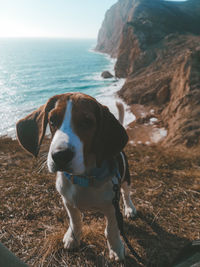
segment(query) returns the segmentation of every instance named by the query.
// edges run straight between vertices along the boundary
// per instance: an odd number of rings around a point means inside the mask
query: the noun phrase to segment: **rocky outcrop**
[[[119,52],[119,46],[123,46],[123,39],[125,41],[131,40],[129,35],[130,31],[129,27],[134,28],[134,34],[143,48],[150,43],[155,43],[168,34],[177,31],[181,33],[190,32],[199,34],[200,30],[199,24],[200,4],[199,0],[189,0],[185,2],[176,2],[160,0],[118,0],[118,2],[111,7],[106,13],[105,17],[98,35],[96,50],[109,54],[114,57],[121,56],[122,52]],[[136,45],[135,44],[131,44],[131,48]],[[125,44],[129,46],[129,42]]]
[[[116,76],[125,78],[130,74],[137,71],[141,68],[148,66],[155,58],[155,53],[151,52],[153,48],[159,48],[160,42],[168,35],[173,33],[184,34],[190,33],[200,35],[200,1],[196,0],[190,0],[187,2],[172,2],[161,0],[154,0],[150,1],[146,0],[129,0],[134,3],[133,5],[132,13],[128,12],[129,14],[128,21],[124,23],[123,30],[119,46],[116,67],[115,66]]]
[[[165,144],[171,143],[178,144],[183,143],[187,146],[190,147],[199,143],[200,137],[200,46],[198,46],[200,43],[199,37],[196,42],[192,39],[194,45],[195,43],[197,48],[189,49],[177,59],[176,69],[174,71],[170,85],[171,95],[170,101],[167,106],[163,109],[162,114],[163,119],[167,124],[169,131],[168,135],[165,141]]]
[[[175,2],[159,0],[127,0],[120,1],[111,8],[107,14],[99,34],[98,45],[102,44],[100,51],[110,53],[112,56],[117,54],[117,61],[115,67],[115,75],[120,78],[127,78],[123,87],[118,94],[130,104],[141,104],[155,106],[160,114],[168,131],[168,135],[164,142],[166,145],[184,143],[188,146],[196,145],[199,141],[200,135],[200,122],[199,118],[200,112],[200,18],[200,0],[189,0],[186,2]],[[114,22],[118,21],[121,26],[117,25],[119,36],[111,30],[109,35],[106,26],[111,20],[110,16],[114,16]],[[122,8],[124,16],[119,19],[118,10],[122,2],[127,5]],[[117,37],[114,43],[113,50],[111,49],[113,36]],[[125,8],[129,6],[127,10],[125,16]]]
[[[103,71],[101,75],[101,77],[105,78],[103,79],[113,78],[114,76],[108,71]]]

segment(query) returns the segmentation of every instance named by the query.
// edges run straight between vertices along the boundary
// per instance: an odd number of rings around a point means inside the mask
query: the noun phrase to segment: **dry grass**
[[[59,195],[55,189],[55,176],[49,174],[46,169],[42,169],[47,144],[43,145],[40,158],[36,160],[22,151],[17,142],[6,138],[0,138],[0,165],[1,169],[0,176],[0,220],[1,224],[0,241],[30,266],[117,266],[117,264],[109,261],[106,241],[103,234],[105,225],[103,215],[88,211],[83,217],[84,225],[84,234],[80,249],[69,253],[63,249],[62,238],[68,224],[68,219]],[[129,160],[132,182],[132,198],[138,210],[138,217],[132,221],[125,220],[125,230],[132,245],[145,262],[144,266],[161,266],[168,265],[182,247],[190,240],[200,238],[200,229],[199,225],[200,217],[200,153],[193,151],[176,152],[157,147],[140,146],[136,147],[127,146],[126,150]],[[133,257],[128,256],[126,260],[126,266],[138,266]]]

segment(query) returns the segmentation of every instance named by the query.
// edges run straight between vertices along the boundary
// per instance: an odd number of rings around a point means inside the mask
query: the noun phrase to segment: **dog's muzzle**
[[[52,155],[51,155],[53,160],[55,164],[57,169],[60,170],[64,170],[68,167],[74,156],[74,152],[69,148],[66,149],[62,150],[59,150],[52,153]]]

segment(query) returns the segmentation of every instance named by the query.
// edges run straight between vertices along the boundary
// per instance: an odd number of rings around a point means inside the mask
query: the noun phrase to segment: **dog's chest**
[[[111,181],[106,183],[102,186],[100,188],[88,187],[87,188],[74,185],[61,173],[57,174],[56,188],[61,195],[67,202],[69,204],[81,210],[87,210],[89,209],[100,210],[104,209],[106,205],[110,204],[114,196],[114,193],[112,189],[112,183]]]

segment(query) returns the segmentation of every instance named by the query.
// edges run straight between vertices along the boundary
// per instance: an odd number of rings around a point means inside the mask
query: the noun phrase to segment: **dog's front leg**
[[[119,231],[115,214],[115,210],[113,205],[111,204],[105,208],[107,209],[103,211],[106,217],[106,224],[105,235],[107,239],[107,242],[109,250],[109,255],[110,259],[117,260],[115,261],[124,260],[125,256],[125,250],[124,245],[120,237],[120,235]]]
[[[136,209],[133,204],[130,196],[130,187],[127,183],[126,181],[122,183],[121,187],[121,191],[124,205],[124,210],[125,208],[124,212],[126,217],[129,218],[133,218],[135,217],[137,213]]]
[[[80,241],[82,232],[82,224],[81,215],[80,211],[76,208],[72,207],[63,197],[63,201],[69,217],[69,227],[63,238],[64,248],[68,249],[72,249],[76,248],[80,245]]]

